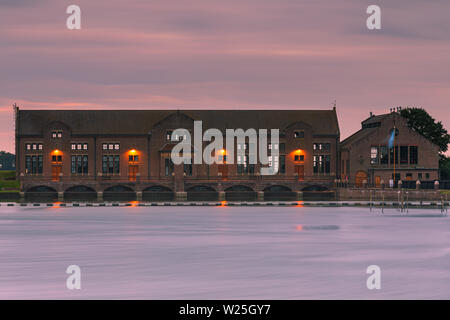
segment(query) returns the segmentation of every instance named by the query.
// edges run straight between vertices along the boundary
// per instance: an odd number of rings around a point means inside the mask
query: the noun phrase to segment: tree
[[[440,179],[443,180],[450,180],[450,157],[447,157],[443,155],[441,155],[441,158],[439,162],[440,174]]]
[[[435,144],[440,147],[440,152],[443,153],[448,150],[448,145],[450,142],[450,136],[440,121],[438,122],[428,114],[428,112],[422,108],[404,108],[406,109],[401,109],[400,114],[407,119],[409,127],[429,140]]]
[[[0,170],[15,170],[15,156],[12,154],[4,151],[0,151]]]

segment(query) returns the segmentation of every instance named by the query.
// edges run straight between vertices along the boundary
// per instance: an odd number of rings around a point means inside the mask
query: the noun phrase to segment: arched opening
[[[312,185],[306,187],[302,189],[303,193],[303,200],[308,201],[328,201],[335,200],[335,193],[334,191],[330,191],[328,187],[320,185]]]
[[[89,187],[81,185],[77,186],[74,186],[67,189],[64,193],[64,198],[65,200],[74,201],[95,201],[97,198],[97,192],[93,189]]]
[[[175,197],[175,193],[169,188],[165,186],[158,185],[154,185],[147,188],[143,190],[142,197],[143,201],[173,201]]]
[[[288,187],[280,185],[273,185],[264,189],[264,200],[271,201],[294,201],[298,198],[296,192],[294,192]]]
[[[36,187],[29,188],[25,193],[25,198],[26,200],[43,202],[41,201],[55,201],[58,199],[58,195],[56,190],[50,187],[46,186],[34,186]]]
[[[368,178],[368,177],[367,173],[364,171],[357,171],[355,177],[355,185],[358,187],[362,187],[365,180],[366,182]]]
[[[217,201],[218,199],[218,192],[214,189],[211,187],[202,185],[198,185],[192,187],[187,190],[187,200],[190,201]]]
[[[327,187],[319,185],[311,185],[313,186],[308,186],[303,188],[302,191],[312,191],[316,192],[323,191],[328,191],[329,189]]]
[[[229,187],[225,191],[225,197],[226,201],[255,201],[257,198],[257,193],[251,188],[247,186],[243,185],[237,185]]]
[[[129,187],[121,185],[116,185],[118,186],[113,186],[108,188],[104,190],[103,195],[103,199],[106,201],[131,201],[136,200],[136,194],[134,190]]]

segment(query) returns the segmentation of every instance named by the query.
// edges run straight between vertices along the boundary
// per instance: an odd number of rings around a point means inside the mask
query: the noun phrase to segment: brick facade
[[[429,181],[438,179],[439,173],[439,148],[407,126],[407,120],[395,112],[376,116],[372,115],[362,123],[362,129],[341,142],[341,179],[360,186],[366,180],[368,184],[378,186],[383,182],[389,186],[389,180],[393,179],[394,169],[396,176],[395,180]],[[398,132],[393,141],[392,149],[389,146],[389,141],[394,125]],[[398,152],[393,152],[394,148],[397,148]],[[387,158],[381,156],[386,154],[387,150]]]
[[[138,193],[156,186],[176,192],[185,192],[203,186],[219,192],[238,186],[257,192],[266,190],[272,186],[282,187],[292,191],[319,188],[331,189],[339,173],[339,128],[335,110],[306,110],[246,111],[224,110],[211,111],[201,110],[134,110],[52,111],[20,110],[16,109],[16,159],[17,173],[21,183],[21,190],[26,192],[38,187],[45,187],[60,193],[81,185],[99,193],[119,185]],[[235,164],[193,164],[192,171],[182,165],[175,165],[168,170],[166,164],[174,143],[167,140],[167,134],[175,129],[184,128],[193,133],[195,120],[203,121],[203,133],[210,128],[216,128],[225,133],[225,129],[280,129],[280,135],[280,158],[280,172],[273,176],[259,176],[259,165],[255,165],[253,172],[239,172],[235,159]],[[281,170],[281,157],[285,157],[285,169]]]

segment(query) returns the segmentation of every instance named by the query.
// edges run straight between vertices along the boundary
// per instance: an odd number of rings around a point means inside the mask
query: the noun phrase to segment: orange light
[[[62,202],[53,202],[52,207],[49,208],[61,208],[61,206],[60,206]]]
[[[298,225],[297,227],[296,225],[296,230],[298,231],[302,231],[303,230],[303,226],[302,225]]]
[[[131,155],[132,154],[136,154],[137,152],[137,150],[133,148],[133,149],[130,150]]]
[[[227,201],[221,201],[221,203],[220,207],[225,207],[227,205]]]
[[[60,150],[56,149],[52,151],[52,154],[58,155],[58,154],[62,153]]]
[[[220,151],[219,149],[219,154],[224,155],[228,154],[227,153],[225,149],[221,149]]]
[[[298,149],[293,152],[293,153],[297,155],[301,155],[304,154],[304,150],[300,149]]]
[[[302,201],[297,201],[297,205],[294,206],[296,207],[304,207],[304,205]]]
[[[129,207],[137,207],[139,203],[139,201],[132,201],[130,202],[131,206]]]

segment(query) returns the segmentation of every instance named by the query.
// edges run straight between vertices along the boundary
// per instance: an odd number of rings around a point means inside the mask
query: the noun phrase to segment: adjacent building
[[[285,191],[290,194],[305,190],[322,190],[331,189],[335,180],[340,175],[339,145],[340,133],[335,107],[331,110],[171,110],[20,110],[16,107],[16,165],[22,192],[46,191],[67,194],[74,192],[94,193],[100,196],[112,195],[116,192],[128,192],[137,194],[137,198],[152,199],[152,194],[163,193],[177,195],[179,199],[192,198],[198,192],[208,192],[215,198],[221,199],[228,193],[246,193],[261,199],[265,193]],[[238,148],[244,149],[246,155],[235,158],[232,165],[225,147],[216,155],[220,161],[213,164],[188,164],[174,165],[170,158],[171,151],[176,143],[171,141],[171,133],[180,127],[193,132],[195,120],[202,120],[203,132],[210,128],[216,128],[223,132],[227,129],[280,129],[279,144],[267,145],[269,156],[271,149],[278,149],[279,157],[269,157],[269,161],[278,168],[278,174],[271,176],[260,176],[260,164],[248,164],[248,142],[241,145],[235,143],[235,156]],[[422,156],[419,152],[419,162]]]
[[[378,187],[384,182],[388,186],[390,180],[395,181],[437,180],[439,176],[439,148],[421,135],[408,127],[407,120],[394,110],[392,112],[376,116],[371,113],[369,117],[361,123],[361,129],[341,142],[341,179],[357,186],[366,184]]]

